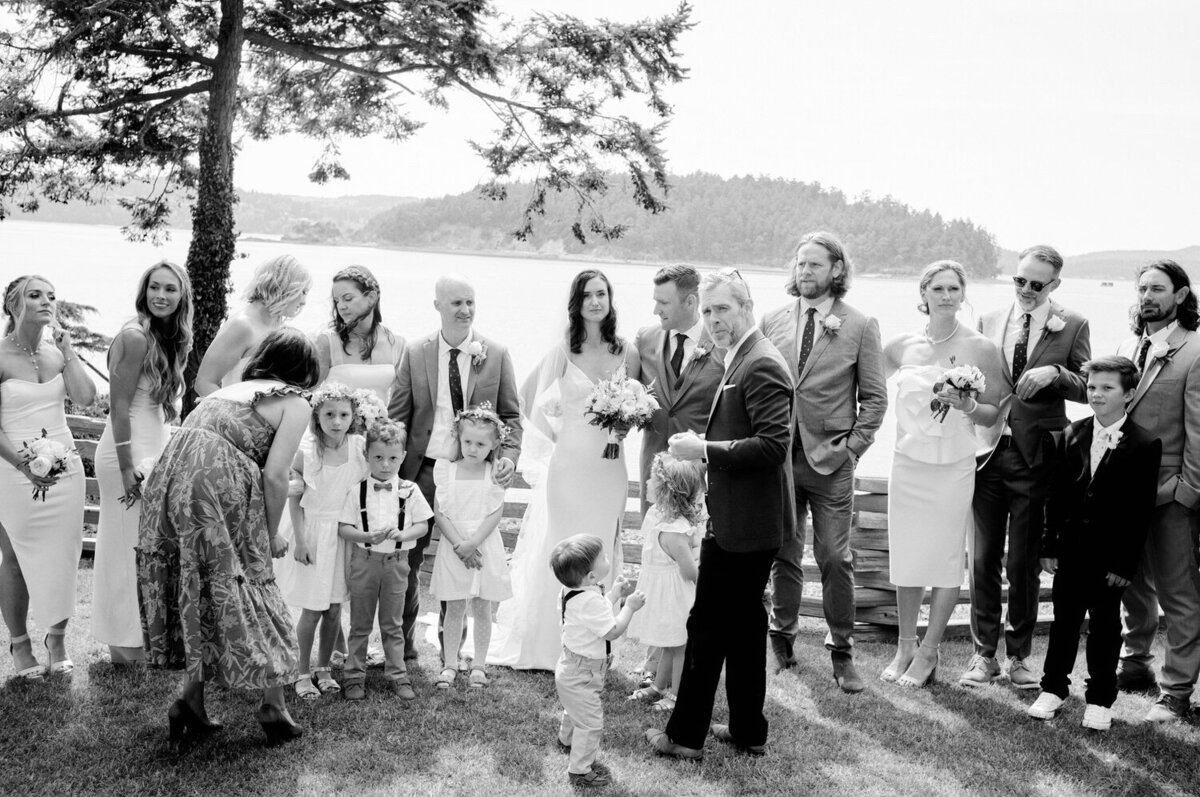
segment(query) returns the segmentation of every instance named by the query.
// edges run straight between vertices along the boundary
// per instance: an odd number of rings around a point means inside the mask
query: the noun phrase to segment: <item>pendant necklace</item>
[[[36,373],[40,374],[40,367],[37,359],[36,354],[40,349],[41,342],[39,341],[37,348],[31,350],[20,342],[14,334],[10,334],[6,337],[20,350],[28,357]]]
[[[929,326],[927,325],[924,335],[929,343],[936,345],[947,341],[953,337],[957,332],[959,328],[959,322],[957,322],[951,332],[946,336],[936,340],[931,337],[929,333]]]

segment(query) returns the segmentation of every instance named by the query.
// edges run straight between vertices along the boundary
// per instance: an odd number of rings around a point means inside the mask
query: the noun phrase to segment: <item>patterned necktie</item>
[[[680,376],[681,372],[684,354],[684,344],[687,339],[687,335],[683,333],[677,333],[675,348],[671,358],[670,364],[673,375],[677,378]]]
[[[1143,339],[1138,352],[1136,364],[1139,371],[1144,373],[1146,359],[1151,343],[1148,337]]]
[[[1014,351],[1012,365],[1012,376],[1014,383],[1019,379],[1026,366],[1027,362],[1028,347],[1030,332],[1031,315],[1025,312],[1022,328],[1017,340]]]
[[[815,316],[816,308],[810,307],[806,312],[808,317],[804,328],[799,355],[797,370],[798,374],[802,374],[809,356],[813,347],[815,323]]]
[[[456,415],[464,409],[464,397],[461,376],[457,358],[461,351],[456,348],[450,348],[449,353],[448,376],[452,409],[453,414]]]

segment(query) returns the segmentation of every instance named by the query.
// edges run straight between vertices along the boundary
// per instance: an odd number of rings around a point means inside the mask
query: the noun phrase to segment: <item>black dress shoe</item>
[[[1118,690],[1128,692],[1142,692],[1154,689],[1157,685],[1156,677],[1153,672],[1148,670],[1132,671],[1118,670],[1116,678]]]
[[[651,727],[645,733],[645,737],[655,751],[662,755],[688,760],[697,761],[701,760],[703,756],[703,750],[685,747],[674,742],[670,738],[665,732]]]
[[[769,637],[771,646],[777,665],[779,669],[787,669],[796,666],[797,662],[794,655],[793,640],[786,636],[779,634],[770,634]]]
[[[741,752],[751,756],[758,757],[764,756],[766,753],[765,745],[761,744],[755,745],[748,745],[742,744],[735,740],[728,726],[723,724],[714,723],[710,727],[710,733],[716,739],[732,746]]]
[[[183,741],[186,734],[192,737],[203,736],[223,729],[222,723],[200,717],[184,699],[178,699],[171,706],[168,712],[169,732],[170,741],[177,744]]]
[[[833,676],[839,687],[846,693],[858,693],[864,690],[864,682],[855,667],[851,656],[845,653],[834,651],[831,655],[833,670]]]

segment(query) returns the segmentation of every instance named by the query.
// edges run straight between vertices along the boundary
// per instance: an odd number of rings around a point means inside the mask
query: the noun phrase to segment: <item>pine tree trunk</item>
[[[184,415],[190,412],[195,403],[194,384],[200,361],[227,314],[227,296],[230,290],[230,265],[234,255],[236,240],[233,209],[236,198],[233,182],[233,154],[232,133],[237,101],[239,71],[244,39],[244,5],[242,0],[222,0],[217,52],[209,98],[207,121],[199,146],[199,179],[197,199],[192,211],[193,222],[192,237],[186,264],[194,295],[193,348],[186,372],[186,390],[184,400]]]

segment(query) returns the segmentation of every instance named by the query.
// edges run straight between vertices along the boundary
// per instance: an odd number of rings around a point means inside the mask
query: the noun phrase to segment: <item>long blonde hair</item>
[[[24,312],[24,304],[23,293],[29,281],[35,280],[44,282],[53,289],[53,284],[45,278],[39,275],[32,274],[21,276],[10,282],[5,291],[3,302],[3,309],[8,318],[5,333],[12,333],[15,329],[18,316]]]
[[[148,340],[148,350],[142,371],[149,378],[149,393],[154,402],[162,406],[167,422],[175,420],[178,414],[174,403],[183,393],[185,385],[184,373],[192,344],[192,289],[186,271],[170,261],[162,260],[149,267],[140,277],[135,304],[138,324]],[[155,271],[166,268],[180,281],[180,300],[175,312],[166,319],[158,319],[150,311],[146,294],[151,276]]]

